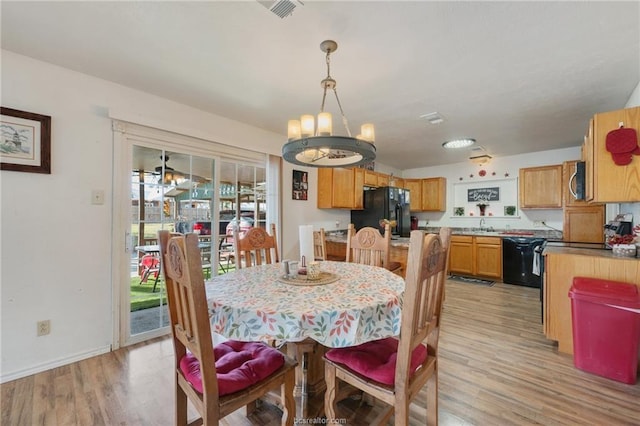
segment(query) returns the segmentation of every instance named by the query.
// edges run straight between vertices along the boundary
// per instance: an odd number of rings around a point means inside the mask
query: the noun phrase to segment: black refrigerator
[[[380,187],[382,188],[369,189],[364,191],[364,206],[363,210],[351,210],[351,221],[357,230],[367,226],[376,228],[383,232],[383,228],[380,227],[379,223],[381,219],[395,220],[397,225],[391,228],[392,235],[403,237],[410,237],[410,191],[405,189],[392,187]]]

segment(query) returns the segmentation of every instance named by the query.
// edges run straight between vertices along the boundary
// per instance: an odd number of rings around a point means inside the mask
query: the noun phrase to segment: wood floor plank
[[[538,289],[496,283],[492,288],[448,280],[440,337],[439,424],[447,426],[500,425],[640,425],[640,384],[627,385],[578,370],[573,366],[573,357],[558,353],[556,344],[544,338],[540,321],[540,305]],[[172,425],[174,417],[174,393],[173,352],[171,338],[160,338],[0,385],[2,398],[1,425],[17,426],[37,424],[48,425],[124,425],[129,426]],[[253,415],[246,419],[243,409],[231,414],[220,423],[230,426],[280,425],[281,412],[274,406],[262,403]],[[382,409],[381,404],[370,405],[357,398],[349,398],[339,404],[340,414],[353,425],[367,425]],[[410,409],[410,426],[424,424],[426,395],[424,389]],[[317,397],[310,400],[310,412],[321,412],[322,399]],[[189,415],[195,417],[195,410],[190,406]]]

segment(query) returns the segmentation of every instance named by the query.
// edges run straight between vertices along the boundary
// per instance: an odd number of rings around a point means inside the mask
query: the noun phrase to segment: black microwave
[[[575,170],[570,179],[569,180],[569,190],[574,198],[577,200],[585,200],[586,196],[586,163],[583,161],[578,161],[575,166]]]

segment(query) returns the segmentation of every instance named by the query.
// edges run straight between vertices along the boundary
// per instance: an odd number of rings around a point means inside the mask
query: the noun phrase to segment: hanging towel
[[[540,276],[540,264],[541,254],[536,252],[534,252],[533,261],[532,273],[535,275]]]

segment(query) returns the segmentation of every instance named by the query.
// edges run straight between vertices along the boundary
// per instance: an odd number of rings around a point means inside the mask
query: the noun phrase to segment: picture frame
[[[0,170],[48,174],[51,174],[51,163],[50,159],[51,149],[51,117],[44,115],[8,108],[0,106]]]
[[[292,187],[292,200],[308,200],[308,172],[296,170],[293,170]]]

